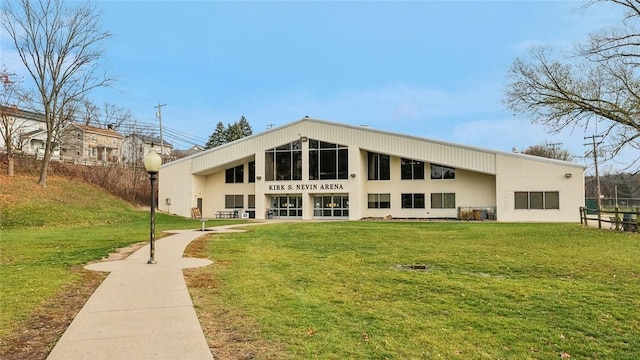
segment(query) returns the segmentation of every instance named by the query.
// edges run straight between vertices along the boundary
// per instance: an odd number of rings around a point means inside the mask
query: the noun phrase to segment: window
[[[250,209],[254,209],[255,207],[255,195],[248,195],[248,206],[246,206]]]
[[[438,179],[455,179],[456,168],[453,168],[435,164],[431,164],[431,179],[437,180]]]
[[[230,209],[243,208],[243,195],[225,195],[225,208]]]
[[[309,180],[322,180],[347,179],[348,175],[348,150],[347,146],[310,139],[309,142]]]
[[[455,209],[455,193],[431,193],[431,208],[436,209]]]
[[[274,148],[265,151],[265,181],[290,180],[302,180],[302,161],[301,142],[298,140],[293,142]]]
[[[368,208],[390,208],[390,194],[368,194]]]
[[[248,163],[248,169],[249,175],[248,182],[251,183],[255,183],[255,177],[256,179],[255,172],[255,161],[252,161]]]
[[[403,194],[401,195],[402,201],[402,208],[415,208],[424,209],[425,207],[425,194],[415,193],[417,194]]]
[[[228,183],[243,183],[244,181],[244,165],[240,165],[233,168],[226,169],[225,176],[225,182]]]
[[[401,180],[413,180],[424,179],[424,163],[420,161],[401,158]]]
[[[559,191],[543,192],[537,191],[539,192],[514,192],[514,205],[515,209],[559,209]]]
[[[368,152],[368,180],[390,180],[390,159],[389,155]]]

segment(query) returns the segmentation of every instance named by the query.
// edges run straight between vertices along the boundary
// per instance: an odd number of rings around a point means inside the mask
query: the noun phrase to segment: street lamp
[[[148,260],[148,264],[156,264],[155,255],[155,246],[154,242],[155,234],[155,184],[162,161],[160,157],[152,147],[144,158],[144,166],[150,176],[151,188],[151,198],[150,221],[150,259]]]

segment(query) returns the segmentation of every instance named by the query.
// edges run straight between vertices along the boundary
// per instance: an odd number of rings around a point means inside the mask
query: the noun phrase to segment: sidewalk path
[[[200,231],[188,230],[157,240],[155,246],[157,264],[147,264],[149,257],[149,244],[140,249],[124,260],[96,263],[85,266],[90,270],[111,272],[90,298],[75,318],[49,355],[47,360],[77,360],[138,359],[174,360],[178,359],[201,360],[212,360],[213,358],[197,317],[181,269],[210,265],[212,261],[205,259],[182,258],[184,250],[189,243],[206,233]],[[213,230],[217,232],[240,231],[221,227]]]

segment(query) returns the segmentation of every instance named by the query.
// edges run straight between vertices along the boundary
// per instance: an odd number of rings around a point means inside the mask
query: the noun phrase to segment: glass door
[[[298,195],[283,195],[281,196],[272,196],[271,199],[270,207],[268,210],[268,214],[270,214],[270,218],[302,218],[302,196]]]
[[[349,199],[348,195],[319,195],[314,197],[314,218],[333,219],[348,219],[349,215]]]

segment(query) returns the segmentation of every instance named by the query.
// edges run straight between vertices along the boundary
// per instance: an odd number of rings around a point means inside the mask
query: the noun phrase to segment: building
[[[43,114],[25,110],[3,107],[3,112],[6,108],[7,119],[6,129],[3,123],[2,135],[0,138],[0,151],[6,151],[5,134],[5,130],[11,134],[11,142],[15,153],[43,158],[47,134],[46,129],[46,122]],[[59,159],[59,152],[56,147],[52,153],[52,159],[55,160]]]
[[[305,118],[298,121],[251,136],[162,165],[159,175],[159,210],[189,217],[192,209],[199,208],[203,217],[213,218],[230,210],[238,210],[243,217],[268,218],[314,219],[409,218],[441,218],[494,219],[501,221],[579,222],[579,206],[584,205],[584,167],[573,163],[515,153],[501,152],[360,127]]]
[[[161,155],[164,162],[173,157],[173,145],[156,137],[133,133],[126,137],[123,145],[122,158],[123,162],[127,164],[137,164],[142,163],[142,160],[152,147],[160,155]]]
[[[122,135],[110,128],[105,129],[77,123],[72,123],[64,128],[60,133],[60,141],[61,155],[63,159],[82,164],[117,164],[120,160],[120,155],[124,139]]]

